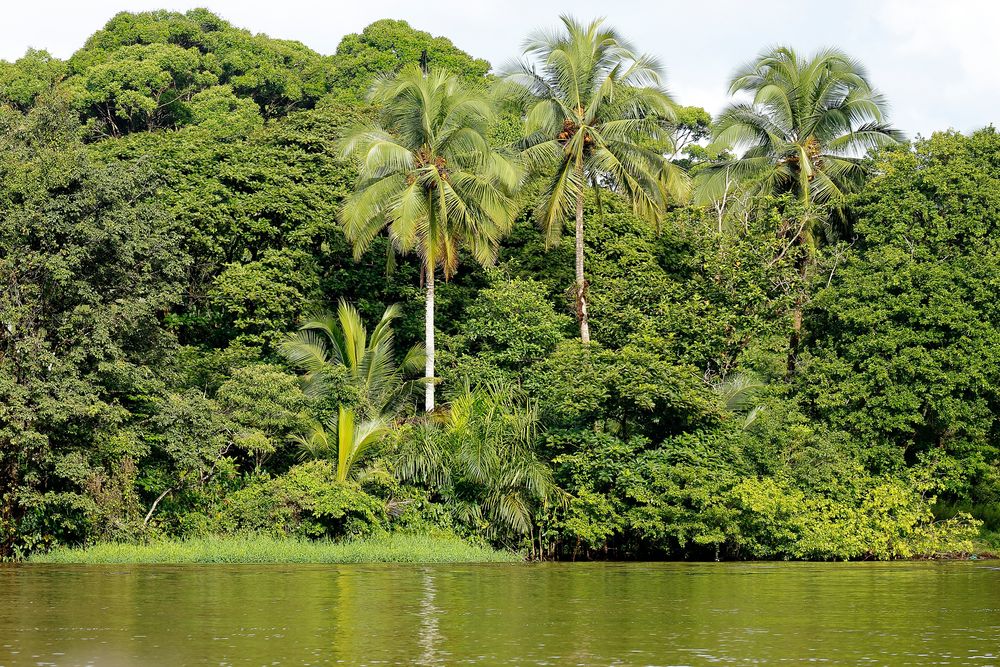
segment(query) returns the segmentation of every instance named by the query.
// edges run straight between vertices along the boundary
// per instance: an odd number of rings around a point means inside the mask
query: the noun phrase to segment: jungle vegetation
[[[499,69],[401,21],[383,20],[345,38],[333,56],[235,27],[207,11],[119,13],[65,62],[35,49],[0,69],[0,559],[17,559],[75,546],[186,543],[194,559],[208,558],[202,546],[250,539],[335,540],[436,532],[539,558],[888,559],[996,547],[1000,522],[1000,137],[993,128],[907,139],[890,123],[884,101],[862,65],[834,48],[809,55],[784,46],[763,51],[733,74],[733,103],[716,118],[667,95],[661,66],[606,23],[570,19],[511,48],[512,64]]]

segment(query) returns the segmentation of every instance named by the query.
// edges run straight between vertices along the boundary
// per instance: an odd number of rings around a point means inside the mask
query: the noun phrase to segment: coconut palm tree
[[[626,197],[639,215],[657,222],[670,195],[682,195],[685,184],[684,174],[667,160],[676,105],[661,86],[661,68],[650,55],[638,55],[613,29],[605,27],[600,19],[585,25],[568,16],[561,16],[563,30],[553,33],[541,32],[532,35],[525,41],[523,59],[507,69],[505,79],[511,86],[509,92],[524,103],[525,136],[522,154],[530,167],[544,176],[545,182],[535,215],[550,246],[558,241],[566,221],[575,215],[575,300],[582,341],[589,342],[587,283],[584,271],[584,195],[587,187],[608,187]]]
[[[304,456],[314,458],[335,458],[337,462],[337,480],[344,481],[355,462],[372,446],[386,435],[411,385],[406,379],[407,374],[418,372],[423,361],[423,348],[419,345],[412,346],[400,363],[396,363],[391,323],[399,314],[398,306],[390,306],[369,335],[357,310],[341,299],[336,314],[324,313],[313,316],[295,334],[289,334],[278,349],[289,362],[304,372],[302,379],[305,393],[313,398],[347,400],[338,404],[336,415],[326,420],[310,417],[305,433],[294,436]],[[349,396],[343,397],[340,390],[346,384]]]
[[[734,103],[723,111],[713,129],[713,144],[732,148],[739,157],[716,164],[699,174],[696,184],[696,202],[714,205],[732,194],[734,184],[750,195],[769,193],[792,193],[801,204],[802,214],[790,234],[790,244],[802,248],[798,262],[803,279],[814,259],[818,240],[816,232],[819,223],[830,223],[828,212],[841,213],[846,195],[858,190],[867,176],[863,158],[868,150],[896,144],[904,137],[886,122],[886,101],[872,86],[863,65],[837,49],[827,49],[805,59],[788,47],[778,47],[761,54],[757,59],[738,70],[730,84],[729,94],[749,93],[751,101]],[[799,296],[793,309],[793,323],[788,366],[792,372],[802,327],[803,296]]]
[[[493,111],[483,92],[472,88],[444,70],[434,69],[426,74],[416,65],[405,67],[398,75],[375,82],[369,99],[381,107],[381,123],[355,130],[341,142],[344,156],[356,158],[359,174],[356,191],[346,200],[339,218],[358,258],[385,228],[396,251],[417,253],[423,261],[423,281],[426,292],[425,331],[425,410],[432,411],[435,406],[434,357],[434,278],[439,267],[447,280],[457,269],[460,248],[466,248],[476,260],[486,265],[495,261],[499,240],[509,229],[516,211],[512,193],[520,183],[520,174],[512,163],[490,148],[485,136]]]
[[[866,179],[864,156],[871,149],[892,145],[904,139],[901,133],[886,123],[886,100],[873,88],[862,65],[839,50],[827,49],[805,59],[788,47],[776,47],[739,69],[730,82],[729,94],[751,94],[751,101],[734,103],[722,112],[713,129],[713,144],[732,148],[738,156],[701,171],[696,181],[696,200],[706,204],[721,199],[735,182],[755,193],[793,193],[807,211],[794,240],[812,253],[817,244],[816,225],[822,218],[809,212],[815,204],[828,204],[835,209],[843,204],[845,195],[856,191]]]

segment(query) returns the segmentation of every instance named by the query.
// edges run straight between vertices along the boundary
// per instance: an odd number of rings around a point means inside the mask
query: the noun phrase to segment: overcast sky
[[[836,2],[725,0],[702,1],[640,0],[552,2],[545,0],[434,0],[427,2],[388,0],[279,0],[205,0],[190,2],[171,0],[36,0],[29,2],[5,2],[0,21],[0,59],[15,60],[29,47],[46,49],[64,59],[117,12],[162,8],[180,10],[205,6],[242,28],[280,38],[299,40],[321,53],[332,54],[344,34],[358,32],[378,18],[402,18],[418,28],[449,38],[461,48],[498,66],[517,54],[525,34],[535,27],[554,26],[560,13],[570,11],[581,20],[603,15],[641,50],[657,55],[666,67],[668,87],[681,104],[703,106],[714,114],[725,102],[726,81],[734,68],[768,45],[781,42],[804,52],[835,44],[866,64],[873,82],[890,100],[892,122],[911,135],[942,129],[972,130],[1000,120],[1000,3],[981,0],[840,0]]]

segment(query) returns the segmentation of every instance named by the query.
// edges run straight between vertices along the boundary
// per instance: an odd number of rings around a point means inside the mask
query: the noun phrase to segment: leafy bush
[[[757,558],[782,558],[836,560],[905,558],[942,552],[967,552],[971,550],[971,540],[978,532],[979,524],[966,515],[935,522],[930,506],[912,486],[901,480],[889,478],[864,480],[856,492],[856,498],[837,500],[821,496],[811,496],[779,480],[766,478],[744,480],[731,490],[730,502],[735,511],[736,545],[747,556]]]
[[[330,461],[316,460],[296,466],[283,475],[270,479],[261,479],[224,498],[220,512],[207,524],[210,532],[260,532],[279,536],[320,537],[358,536],[371,534],[387,526],[388,516],[384,502],[362,491],[358,484],[350,481],[337,482],[335,467]]]

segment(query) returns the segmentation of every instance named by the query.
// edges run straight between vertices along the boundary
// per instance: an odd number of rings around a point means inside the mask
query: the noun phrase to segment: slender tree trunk
[[[799,232],[795,241],[798,248],[798,255],[796,259],[796,266],[801,280],[793,309],[793,330],[790,337],[787,364],[787,371],[789,375],[795,374],[797,355],[801,342],[803,323],[803,308],[806,298],[805,293],[806,279],[811,249],[807,247],[806,230],[807,225],[811,224],[810,220],[804,219]],[[803,189],[802,202],[804,210],[803,215],[808,216],[811,200],[808,188],[808,181],[806,181]]]
[[[162,500],[173,491],[175,491],[177,487],[171,486],[163,492],[155,499],[144,518],[143,525],[147,526],[157,507]]]
[[[801,335],[803,319],[802,310],[804,300],[801,294],[796,296],[795,304],[793,308],[793,330],[790,336],[787,363],[787,372],[789,376],[795,374],[797,359],[797,354],[801,339]]]
[[[589,344],[590,340],[589,319],[587,296],[588,285],[585,278],[584,269],[584,221],[583,214],[584,196],[582,185],[576,202],[575,241],[575,260],[576,282],[575,286],[577,315],[580,327],[581,340],[585,344]],[[577,164],[577,175],[583,184],[583,171],[582,164]]]
[[[793,309],[793,330],[790,337],[787,369],[789,374],[793,374],[795,370],[797,354],[801,340],[803,324],[803,307],[805,299],[803,292],[805,284],[805,278],[807,270],[807,263],[803,253],[804,252],[802,235],[800,234],[796,240],[798,257],[796,257],[795,264],[800,279],[800,283],[796,291]]]
[[[425,377],[426,381],[425,390],[425,412],[432,412],[435,408],[434,360],[435,356],[434,304],[435,272],[434,263],[427,263],[425,285],[426,292],[425,311]]]

